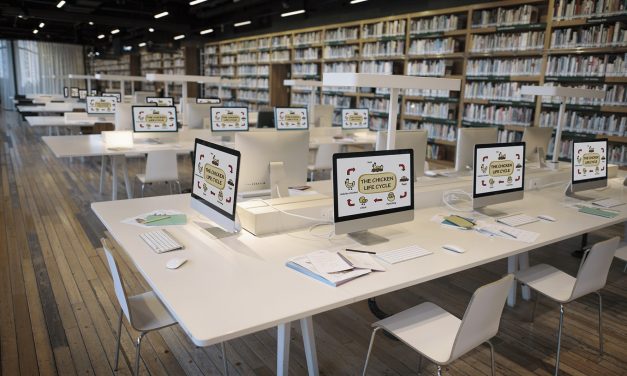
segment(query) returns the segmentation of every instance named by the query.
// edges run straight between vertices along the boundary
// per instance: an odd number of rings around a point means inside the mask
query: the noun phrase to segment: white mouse
[[[188,260],[185,258],[172,258],[166,263],[166,267],[169,269],[176,269],[178,268],[186,262]]]
[[[442,248],[457,253],[464,253],[465,251],[464,249],[458,246],[454,245],[443,245]]]
[[[430,170],[425,170],[424,173],[424,175],[430,177],[434,177],[438,176],[438,173],[434,171]]]
[[[552,217],[548,215],[542,214],[537,216],[540,220],[541,219],[552,222],[558,221],[553,217]]]

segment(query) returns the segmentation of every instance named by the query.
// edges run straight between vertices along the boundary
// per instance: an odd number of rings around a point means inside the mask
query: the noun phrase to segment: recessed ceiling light
[[[42,21],[39,25],[39,28],[43,28],[45,25],[44,21],[43,23]]]
[[[56,6],[57,8],[61,8],[65,5],[66,1],[65,0],[61,0],[61,2],[60,0]]]
[[[148,31],[152,33],[153,32],[155,31],[154,28],[149,28]]]
[[[146,42],[142,42],[137,45],[140,47],[145,47],[147,45]]]
[[[300,9],[300,10],[291,11],[291,12],[282,13],[281,16],[282,17],[287,17],[291,16],[305,13],[305,11],[304,9]]]
[[[208,0],[192,0],[194,1],[190,1],[189,4],[191,6],[199,4],[204,2]]]
[[[200,34],[203,35],[211,33],[214,31],[212,28],[211,28],[204,30],[200,31]]]
[[[96,56],[100,56],[100,53],[98,52],[95,53]]]
[[[33,34],[37,34],[39,31],[40,30],[34,29],[33,32]]]
[[[120,32],[120,30],[118,29],[114,29],[113,31],[112,29],[110,33],[112,34],[116,34]]]
[[[154,18],[157,19],[167,16],[170,13],[167,11],[165,11],[154,15]]]
[[[185,35],[183,34],[179,35],[178,35],[173,38],[175,40],[179,40],[185,38]]]
[[[368,0],[351,0],[350,3],[351,4],[355,4],[367,1]]]
[[[17,17],[21,19],[25,18],[24,17],[23,15],[18,15]]]
[[[95,25],[94,24],[91,20],[88,24],[91,26]]]
[[[98,39],[102,39],[106,37],[105,36],[104,34],[101,34],[97,36]]]
[[[251,22],[252,21],[249,20],[240,22],[234,24],[234,27],[239,27],[251,24]]]
[[[123,46],[123,50],[127,52],[132,50],[132,46],[128,45],[127,46]]]

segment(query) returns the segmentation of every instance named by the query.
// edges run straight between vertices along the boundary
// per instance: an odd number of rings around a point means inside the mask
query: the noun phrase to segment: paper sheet
[[[135,225],[144,228],[154,228],[154,226],[150,226],[140,223],[149,216],[154,215],[168,215],[185,214],[182,212],[177,210],[169,209],[167,210],[156,210],[138,215],[133,217],[127,218],[120,222],[131,225]]]
[[[492,223],[484,221],[478,221],[476,228],[476,231],[484,235],[500,237],[507,239],[519,241],[527,243],[532,243],[536,241],[540,234],[536,232],[525,230],[496,223]]]
[[[317,270],[324,273],[334,273],[353,269],[353,267],[349,264],[341,257],[337,253],[324,250],[313,252],[306,255],[309,260],[315,268]]]
[[[386,271],[385,267],[378,263],[375,259],[372,254],[352,252],[347,251],[345,252],[341,252],[342,256],[346,258],[355,268],[362,269],[369,269],[373,271]]]

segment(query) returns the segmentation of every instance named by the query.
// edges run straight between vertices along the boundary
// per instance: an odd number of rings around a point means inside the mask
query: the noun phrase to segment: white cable
[[[444,191],[442,197],[442,201],[444,205],[451,209],[455,211],[466,212],[473,212],[472,203],[472,198],[471,194],[460,189],[455,189],[453,190]],[[454,205],[454,203],[461,201],[466,201],[471,204],[469,208],[461,208]],[[464,200],[465,196],[469,200]]]

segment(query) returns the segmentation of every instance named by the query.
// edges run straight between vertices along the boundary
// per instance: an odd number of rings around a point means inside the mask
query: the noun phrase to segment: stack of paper
[[[354,254],[349,255],[325,250],[321,250],[304,255],[292,258],[287,261],[286,266],[327,284],[335,287],[376,270],[386,270],[380,265],[368,254]]]

